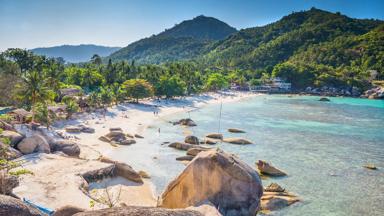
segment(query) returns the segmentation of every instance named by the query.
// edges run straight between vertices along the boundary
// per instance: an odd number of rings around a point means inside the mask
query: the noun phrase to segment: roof
[[[21,116],[27,116],[32,114],[24,109],[15,109],[15,110],[8,112],[11,114],[15,114]]]

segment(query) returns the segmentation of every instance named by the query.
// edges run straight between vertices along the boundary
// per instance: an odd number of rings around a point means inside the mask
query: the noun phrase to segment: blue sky
[[[112,46],[125,46],[134,41],[160,32],[184,20],[192,18],[202,14],[208,16],[215,17],[238,29],[263,25],[273,22],[294,11],[307,10],[313,6],[317,8],[334,12],[338,11],[348,16],[358,18],[372,18],[384,20],[384,0],[263,0],[149,0],[37,0],[0,0],[0,52],[10,47],[28,48],[43,47],[66,44],[96,44]]]

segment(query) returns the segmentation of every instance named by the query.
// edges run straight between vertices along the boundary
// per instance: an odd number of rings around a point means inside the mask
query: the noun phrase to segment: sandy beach
[[[79,144],[81,151],[80,158],[73,158],[65,156],[61,154],[35,154],[22,157],[26,162],[22,167],[32,171],[35,175],[22,175],[20,185],[14,189],[15,194],[52,209],[56,209],[66,205],[71,205],[87,209],[94,209],[103,208],[103,205],[90,206],[91,199],[82,192],[79,188],[79,174],[92,170],[108,166],[109,164],[103,163],[97,160],[103,155],[107,155],[112,149],[119,148],[129,148],[129,146],[115,146],[97,139],[109,132],[109,128],[120,127],[125,133],[136,134],[143,134],[146,129],[153,122],[165,116],[181,112],[185,112],[202,107],[209,104],[234,102],[257,96],[257,94],[242,92],[233,92],[214,93],[210,93],[176,99],[162,100],[144,100],[137,104],[126,103],[115,106],[109,108],[105,114],[101,111],[90,113],[80,113],[74,116],[71,120],[59,121],[53,125],[53,130],[60,132],[69,139],[74,140]],[[121,189],[120,202],[127,205],[156,206],[156,200],[150,180],[144,180],[144,184],[139,184],[121,179],[107,182],[106,184],[115,192]],[[64,129],[68,126],[74,126],[82,124],[95,129],[95,133],[66,133]]]

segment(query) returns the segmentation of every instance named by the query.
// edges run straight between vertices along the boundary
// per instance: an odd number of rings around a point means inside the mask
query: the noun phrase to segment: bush
[[[138,103],[139,99],[140,99],[153,96],[154,93],[153,86],[145,80],[143,79],[132,79],[125,81],[122,85],[122,86],[127,96],[136,100],[136,103]]]

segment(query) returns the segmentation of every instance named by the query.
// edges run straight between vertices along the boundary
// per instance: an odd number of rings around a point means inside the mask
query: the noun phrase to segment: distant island
[[[120,49],[120,47],[111,47],[103,46],[88,44],[83,44],[79,45],[65,45],[50,47],[44,47],[31,49],[32,52],[38,55],[43,55],[49,57],[57,58],[61,58],[65,61],[69,63],[74,63],[87,62],[95,54],[102,56],[107,56],[116,51]]]

